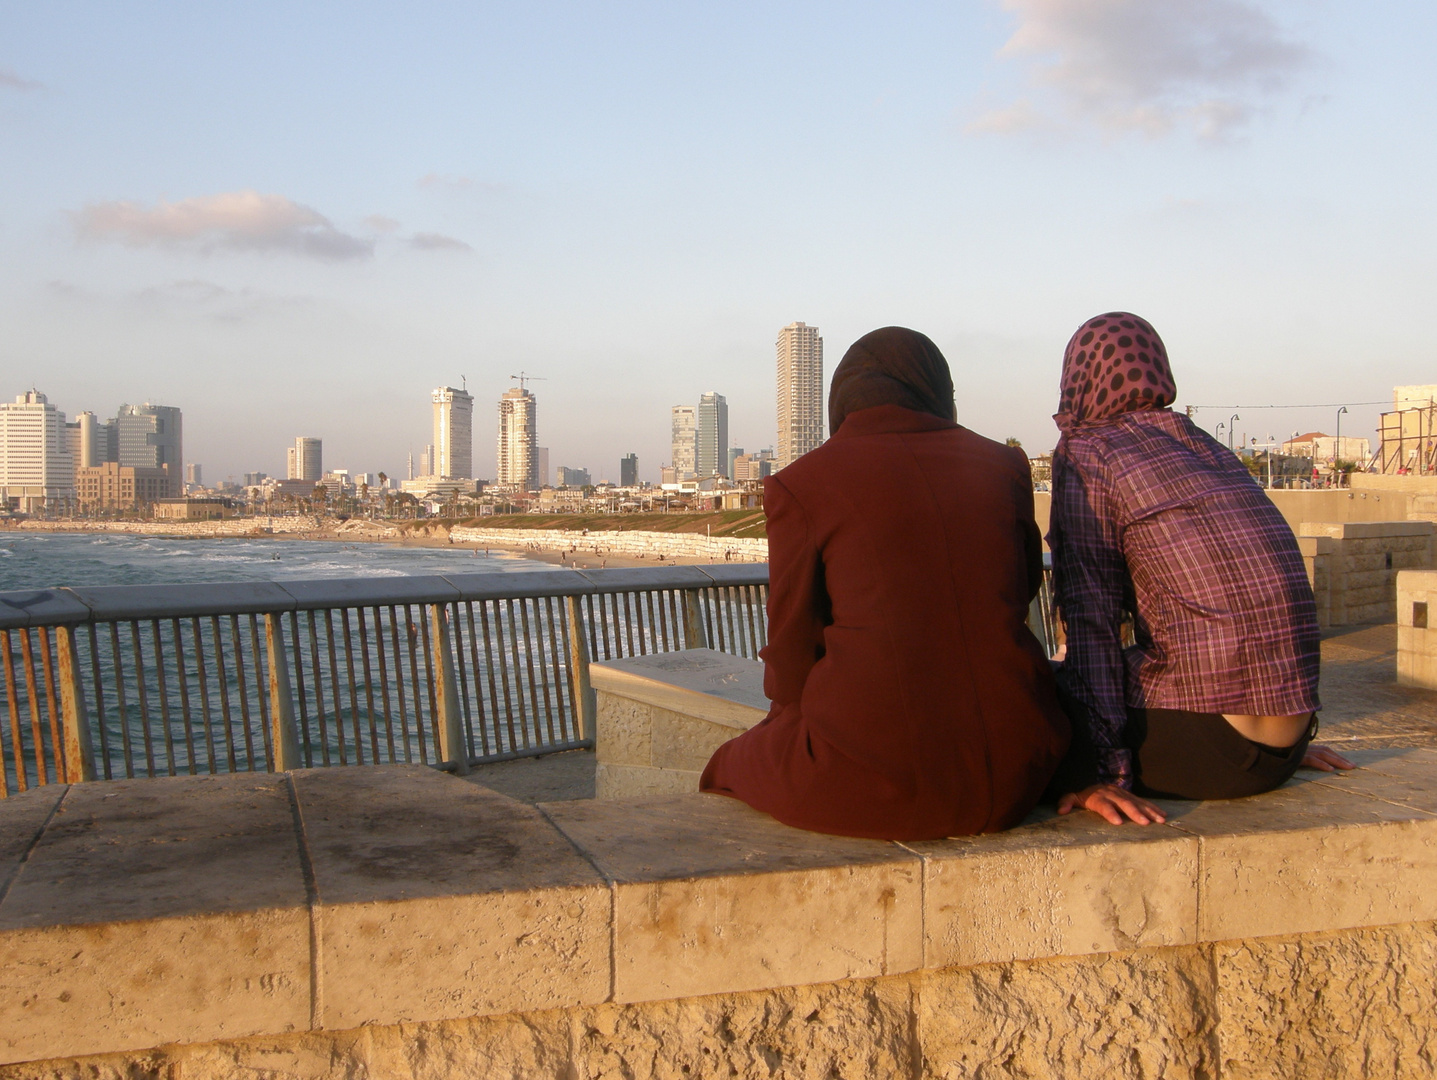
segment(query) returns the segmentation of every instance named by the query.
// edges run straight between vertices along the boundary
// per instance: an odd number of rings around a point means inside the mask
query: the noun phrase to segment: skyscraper
[[[76,418],[80,435],[80,456],[76,462],[76,468],[97,466],[107,460],[106,431],[107,425],[100,425],[95,413],[83,410]]]
[[[513,485],[526,489],[538,486],[536,443],[537,432],[535,396],[523,387],[513,387],[502,395],[498,405],[499,421],[496,479],[498,483]]]
[[[117,433],[117,461],[121,466],[139,468],[165,468],[170,476],[170,498],[181,492],[183,455],[181,410],[176,407],[156,406],[147,402],[143,405],[122,404],[113,423]]]
[[[441,386],[433,391],[435,460],[432,466],[434,475],[445,478],[472,478],[474,474],[472,430],[473,397],[464,390]]]
[[[724,396],[714,392],[702,394],[697,411],[695,465],[695,472],[699,477],[728,476],[727,450],[728,446],[728,409]]]
[[[288,449],[287,478],[318,482],[323,475],[322,460],[322,439],[315,437],[297,437],[294,446]]]
[[[671,408],[671,442],[672,464],[676,471],[680,481],[693,478],[696,474],[696,463],[697,409],[693,406],[678,405]]]
[[[25,512],[32,512],[74,499],[74,470],[64,413],[49,404],[45,395],[32,388],[9,403],[0,404],[0,503],[12,503]]]
[[[623,457],[620,462],[620,487],[632,487],[637,486],[637,456],[633,452]]]
[[[777,341],[777,395],[778,449],[774,468],[781,469],[823,442],[823,380],[822,341],[817,328],[800,321],[782,328]]]

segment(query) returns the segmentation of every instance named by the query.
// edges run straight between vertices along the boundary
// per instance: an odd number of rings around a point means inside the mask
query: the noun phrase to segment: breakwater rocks
[[[692,533],[637,531],[593,531],[487,528],[456,526],[449,530],[450,539],[455,543],[545,551],[575,552],[598,556],[698,559],[713,562],[765,562],[769,559],[767,539],[713,537]]]

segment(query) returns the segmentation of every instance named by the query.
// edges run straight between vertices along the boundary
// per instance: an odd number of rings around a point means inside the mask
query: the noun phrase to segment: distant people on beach
[[[1328,771],[1353,767],[1349,761],[1312,741],[1317,731],[1319,638],[1314,599],[1292,529],[1237,456],[1171,408],[1176,389],[1164,344],[1150,324],[1130,313],[1114,312],[1090,319],[1072,336],[1063,358],[1049,543],[1053,556],[1055,600],[1066,629],[1066,651],[1058,682],[1073,723],[1073,746],[1054,783],[1060,814],[1082,806],[1112,821],[1161,822],[1165,816],[1148,798],[1220,799],[1256,794],[1284,784],[1301,764]],[[1124,648],[1123,625],[1130,617],[1135,642]]]
[[[1035,806],[1067,749],[1069,723],[1059,704],[1050,664],[1025,622],[1043,572],[1028,460],[1022,451],[984,438],[956,424],[953,383],[946,360],[927,336],[893,326],[868,334],[851,347],[834,373],[828,400],[831,439],[764,481],[770,555],[769,642],[762,652],[770,713],[758,726],[719,747],[702,774],[701,789],[736,797],[790,825],[823,833],[894,840],[920,840],[993,831],[1016,825]]]

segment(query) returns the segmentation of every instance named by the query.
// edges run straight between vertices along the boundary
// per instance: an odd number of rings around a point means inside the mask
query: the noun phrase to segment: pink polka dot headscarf
[[[1125,413],[1165,408],[1175,400],[1176,392],[1164,344],[1148,322],[1131,313],[1113,312],[1088,319],[1071,338],[1064,353],[1059,412],[1053,417],[1064,433],[1081,425],[1111,421]]]

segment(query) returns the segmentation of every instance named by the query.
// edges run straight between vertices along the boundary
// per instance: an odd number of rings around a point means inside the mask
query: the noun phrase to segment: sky
[[[1052,447],[1061,351],[1075,327],[1094,313],[1129,309],[1152,321],[1166,342],[1184,405],[1209,432],[1236,413],[1239,439],[1333,430],[1341,404],[1343,435],[1370,435],[1394,385],[1437,383],[1435,4],[1378,0],[972,0],[884,3],[255,3],[228,5],[0,1],[0,395],[37,387],[70,416],[147,400],[184,409],[186,457],[212,482],[257,470],[281,475],[295,435],[323,437],[326,467],[399,475],[431,438],[431,388],[464,380],[475,397],[475,472],[492,478],[498,397],[527,371],[549,460],[617,481],[619,457],[635,451],[645,480],[669,460],[669,408],[716,390],[729,400],[731,442],[751,450],[775,445],[775,337],[793,320],[821,327],[827,374],[863,332],[894,323],[927,332],[952,364],[960,422],[992,438],[1017,437],[1032,454]]]

